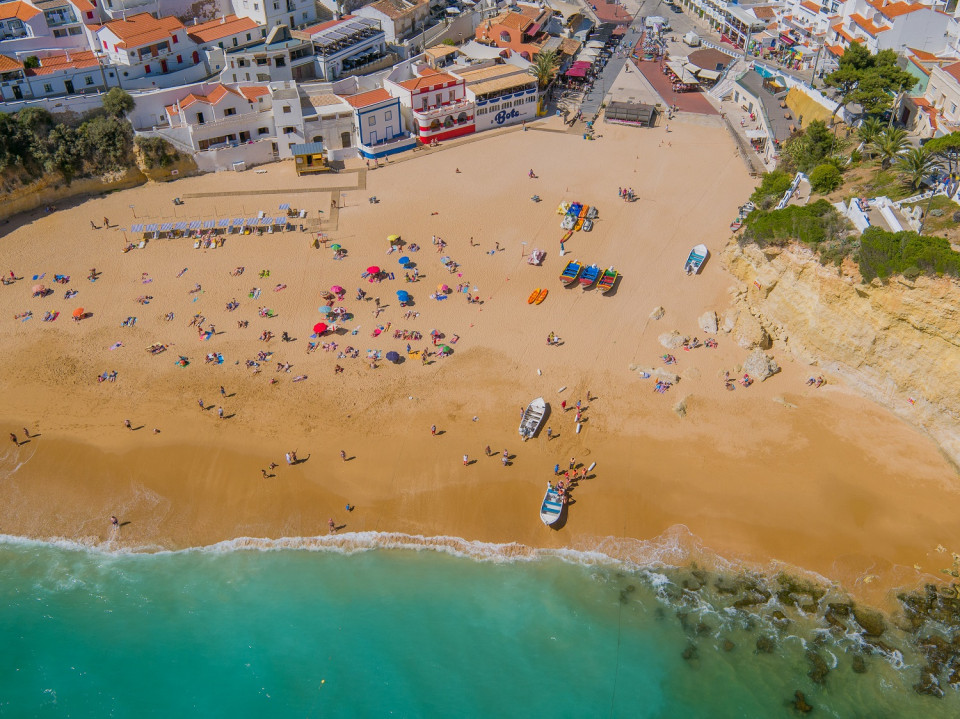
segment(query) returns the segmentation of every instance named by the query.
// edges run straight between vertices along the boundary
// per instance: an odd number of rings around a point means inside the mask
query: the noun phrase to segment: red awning
[[[585,61],[576,61],[570,66],[573,68],[581,68],[588,69],[592,67],[592,63]]]
[[[585,77],[587,72],[587,68],[581,67],[572,67],[566,71],[565,75],[568,77]]]

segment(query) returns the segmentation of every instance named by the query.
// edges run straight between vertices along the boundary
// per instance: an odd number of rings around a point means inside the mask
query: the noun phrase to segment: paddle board
[[[587,472],[592,472],[596,465],[596,462],[593,462],[588,468]]]
[[[556,391],[559,393],[561,393],[567,389],[567,386],[563,386]]]
[[[581,432],[582,426],[580,423],[577,423],[576,432],[578,434]]]

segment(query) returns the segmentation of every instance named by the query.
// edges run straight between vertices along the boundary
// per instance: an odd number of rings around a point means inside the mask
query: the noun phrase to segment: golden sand
[[[678,353],[681,382],[661,396],[627,367],[660,365],[658,335],[675,329],[704,338],[695,321],[705,310],[724,310],[732,280],[715,257],[729,240],[729,221],[754,186],[723,129],[672,121],[672,133],[603,125],[598,141],[586,142],[551,119],[534,131],[514,131],[450,146],[372,171],[297,179],[290,163],[271,165],[266,173],[218,174],[126,191],[12,221],[3,239],[4,270],[25,278],[0,290],[0,350],[4,371],[3,424],[23,439],[21,426],[40,434],[17,448],[7,441],[0,459],[0,532],[98,542],[111,539],[110,514],[125,522],[113,546],[186,547],[242,536],[306,536],[325,533],[331,517],[347,532],[373,530],[549,547],[600,548],[634,559],[652,559],[657,540],[685,527],[701,546],[722,556],[765,567],[776,561],[818,572],[863,594],[914,581],[946,564],[934,547],[958,543],[956,475],[932,442],[884,410],[831,383],[816,391],[804,385],[810,371],[773,352],[785,369],[768,381],[727,393],[720,378],[747,356],[724,334],[717,348]],[[195,250],[187,240],[161,240],[123,254],[131,223],[275,214],[281,201],[328,217],[338,187],[345,187],[327,233],[350,253],[342,262],[298,232],[260,237],[230,237],[220,250]],[[344,306],[356,316],[336,342],[360,349],[361,360],[305,351],[323,291],[336,283],[348,289]],[[545,484],[570,458],[597,465],[594,476],[577,486],[562,529],[545,529],[537,514]],[[424,366],[417,361],[368,367],[366,349],[406,352],[393,328],[458,335],[453,355]],[[623,279],[611,296],[562,287],[557,278],[567,259],[618,267]],[[575,199],[599,207],[601,217],[592,233],[577,232],[560,258],[558,203]],[[554,439],[518,440],[519,409],[541,394],[551,404]],[[385,238],[394,232],[423,249],[410,255],[425,278],[408,285]],[[428,297],[440,282],[479,288],[482,306],[458,296],[439,302]],[[699,277],[685,277],[682,260],[698,241],[714,253]],[[268,347],[256,338],[269,328],[273,356],[256,376],[243,363]],[[430,240],[442,236],[463,276],[448,274]],[[371,285],[359,276],[372,263],[397,273],[397,280]],[[413,293],[419,318],[406,320],[393,294],[400,289]],[[583,430],[576,435],[573,413],[559,410],[563,400],[585,403]],[[218,333],[204,342],[188,324],[197,311]],[[43,273],[54,296],[31,299],[32,275]],[[543,267],[530,266],[521,254],[536,247],[548,251]],[[376,320],[372,301],[354,301],[358,286],[387,306]],[[529,306],[525,299],[536,286],[551,289],[543,305]],[[198,408],[197,399],[224,407],[226,419]],[[637,202],[618,200],[620,186],[633,187]],[[283,454],[294,449],[305,462],[289,468]],[[92,317],[75,324],[69,314],[81,305]],[[203,363],[207,352],[223,353],[224,365]],[[117,370],[117,382],[96,382],[98,373]],[[144,348],[157,342],[171,345],[155,357]],[[684,397],[689,411],[682,419],[672,409]],[[564,339],[561,347],[546,346],[551,330]],[[55,272],[72,276],[68,286],[52,283]],[[376,339],[370,331],[389,321],[392,329]],[[62,313],[56,322],[40,321],[46,309]],[[84,279],[92,266],[103,273],[95,284]],[[258,305],[277,312],[273,320],[258,317]],[[12,316],[29,308],[35,317],[22,323]],[[505,447],[514,457],[505,469],[498,456]],[[658,304],[667,312],[658,322],[648,318]],[[106,215],[115,228],[93,231]],[[272,461],[280,464],[266,480],[261,473]],[[139,318],[132,329],[119,326],[129,315]],[[275,372],[277,362],[290,362],[291,372]],[[260,300],[247,299],[252,287],[262,288]],[[463,453],[478,461],[463,468]]]

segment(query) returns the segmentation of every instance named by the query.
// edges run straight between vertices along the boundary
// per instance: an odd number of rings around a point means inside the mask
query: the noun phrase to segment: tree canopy
[[[109,90],[104,96],[102,101],[104,109],[111,115],[118,117],[125,117],[128,113],[134,109],[135,103],[134,99],[127,93],[123,90],[115,87]]]
[[[556,52],[552,50],[547,50],[537,54],[529,70],[537,79],[539,87],[542,89],[546,88],[552,80],[558,69],[559,65],[559,58]]]
[[[926,143],[925,148],[930,154],[946,164],[948,172],[952,174],[960,168],[960,132],[954,132],[947,135],[933,139]]]
[[[917,78],[898,66],[896,53],[892,50],[882,50],[873,56],[862,43],[851,43],[840,59],[838,69],[824,78],[826,84],[837,89],[839,93],[839,106],[834,114],[843,106],[851,102],[859,104],[867,114],[878,114],[891,107],[894,94],[908,90],[916,84]]]

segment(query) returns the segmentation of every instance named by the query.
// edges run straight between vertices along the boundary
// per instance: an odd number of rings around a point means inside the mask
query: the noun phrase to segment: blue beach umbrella
[[[391,362],[395,363],[399,361],[399,355],[396,351],[391,351],[386,353],[386,359]]]
[[[406,266],[410,261],[409,257],[404,256],[404,257],[399,258],[398,263],[402,266]]]
[[[409,301],[410,296],[408,292],[402,290],[398,290],[396,294],[399,301],[401,302],[405,302]]]

